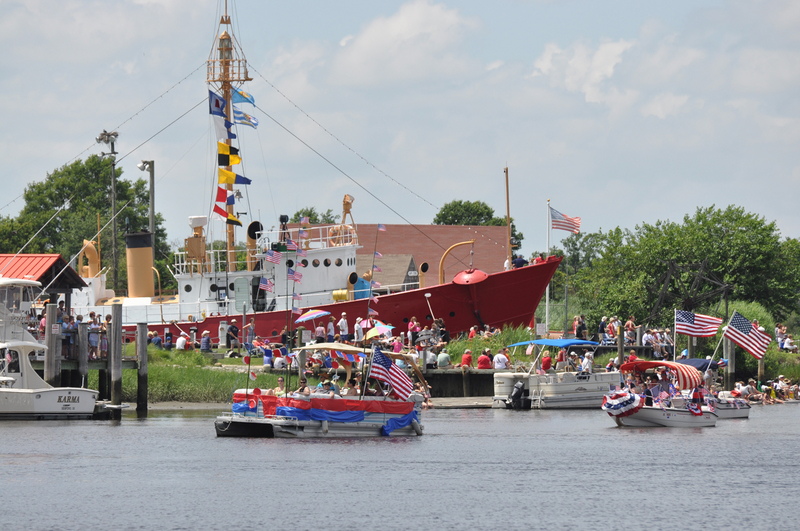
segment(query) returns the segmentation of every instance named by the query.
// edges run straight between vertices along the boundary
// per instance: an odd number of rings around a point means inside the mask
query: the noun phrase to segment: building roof
[[[35,280],[41,282],[44,289],[58,274],[59,276],[47,290],[51,293],[66,293],[75,288],[86,287],[86,283],[82,280],[75,270],[67,264],[60,254],[20,254],[16,256],[11,254],[0,254],[0,275],[6,278],[17,278]]]
[[[385,225],[386,232],[377,232],[377,224],[357,224],[359,244],[363,247],[357,251],[357,258],[364,254],[371,255],[375,249],[384,255],[411,254],[418,268],[427,261],[429,267],[428,275],[438,276],[439,263],[444,252],[454,244],[474,239],[474,254],[472,258],[473,267],[488,273],[501,272],[507,256],[506,242],[507,238],[507,229],[503,226],[399,225]],[[471,245],[463,245],[451,251],[444,263],[445,275],[445,282],[450,281],[459,272],[469,268]]]

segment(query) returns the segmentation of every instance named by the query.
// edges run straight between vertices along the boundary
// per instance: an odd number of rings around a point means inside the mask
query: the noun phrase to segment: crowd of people
[[[64,306],[64,301],[59,301],[56,311],[56,322],[60,326],[62,335],[61,344],[61,354],[64,359],[77,359],[76,349],[77,343],[77,333],[80,325],[85,322],[88,326],[88,360],[108,359],[108,334],[111,324],[112,317],[109,313],[104,319],[101,315],[91,311],[86,322],[83,315],[72,316],[67,313]],[[41,313],[36,317],[35,328],[30,328],[31,332],[41,340],[44,340],[47,327],[47,318],[45,313]]]

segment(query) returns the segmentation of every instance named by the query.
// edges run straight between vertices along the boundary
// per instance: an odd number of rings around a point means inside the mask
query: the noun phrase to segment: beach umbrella
[[[297,324],[311,320],[328,316],[331,313],[323,310],[313,309],[306,312],[299,317],[294,323]]]

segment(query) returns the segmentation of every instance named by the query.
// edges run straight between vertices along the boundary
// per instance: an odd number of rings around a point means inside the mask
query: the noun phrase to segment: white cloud
[[[656,95],[641,107],[641,113],[643,117],[654,116],[663,119],[671,115],[676,114],[679,109],[685,105],[689,98],[689,95],[676,95],[669,92]]]

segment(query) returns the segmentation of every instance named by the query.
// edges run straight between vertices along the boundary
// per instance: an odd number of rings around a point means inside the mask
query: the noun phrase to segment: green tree
[[[295,223],[299,223],[303,217],[308,217],[310,224],[330,224],[337,223],[338,221],[331,208],[323,213],[318,213],[315,207],[306,207],[299,210],[291,217],[290,222]]]
[[[506,217],[495,217],[493,209],[485,203],[481,201],[468,201],[454,200],[442,206],[436,215],[433,220],[433,224],[442,225],[461,225],[484,226],[506,226]],[[511,232],[512,246],[516,247],[520,247],[524,238],[523,234],[517,230],[511,217]]]
[[[111,219],[111,160],[93,155],[84,160],[66,165],[48,174],[44,181],[29,183],[24,192],[25,204],[17,218],[0,218],[0,252],[16,253],[29,239],[33,238],[25,253],[60,253],[67,261],[81,250],[84,239],[89,240]],[[116,190],[117,194],[118,258],[120,283],[126,282],[125,251],[124,233],[149,230],[149,192],[147,183],[142,179],[131,181],[122,178],[122,168],[116,168]],[[172,280],[167,267],[170,253],[162,216],[156,214],[155,255],[156,263],[163,280]],[[112,223],[99,235],[103,266],[111,264]],[[45,225],[61,206],[65,207],[49,224]]]

